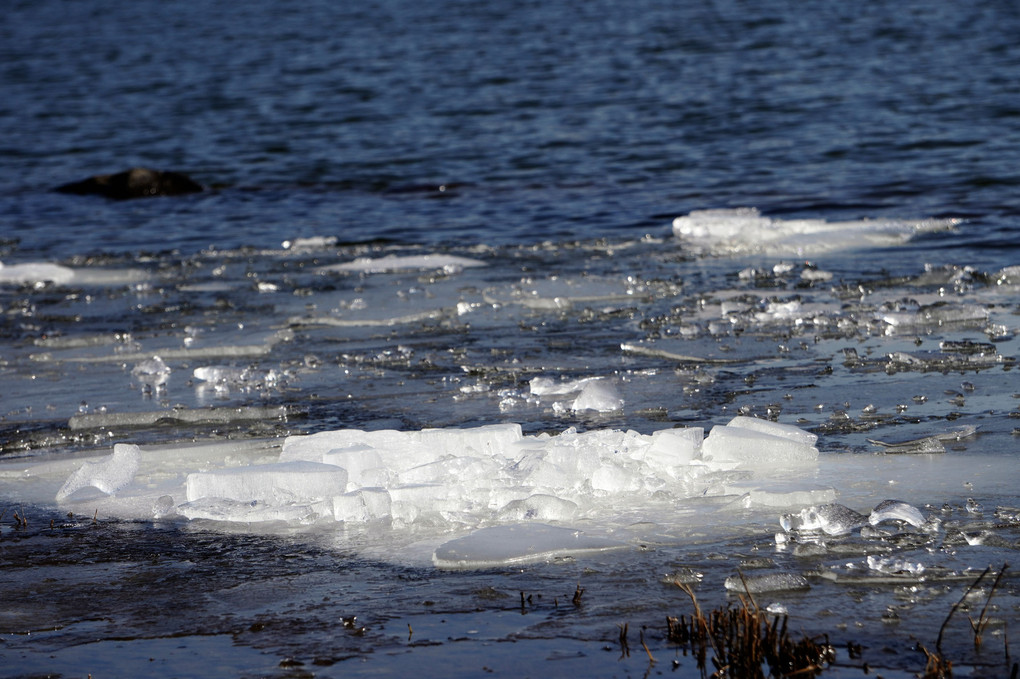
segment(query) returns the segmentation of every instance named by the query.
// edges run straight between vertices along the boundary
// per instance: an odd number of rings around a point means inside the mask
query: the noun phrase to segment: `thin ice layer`
[[[584,531],[535,523],[482,528],[467,536],[448,541],[435,550],[432,563],[441,568],[482,568],[549,560],[557,557],[625,548],[627,544],[609,539],[585,535]]]

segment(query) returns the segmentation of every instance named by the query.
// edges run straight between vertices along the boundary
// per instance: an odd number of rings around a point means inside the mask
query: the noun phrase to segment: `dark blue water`
[[[121,6],[48,1],[14,4],[0,22],[0,140],[0,212],[6,237],[22,240],[15,257],[60,257],[87,251],[275,245],[288,236],[328,233],[350,240],[384,237],[407,242],[526,242],[665,232],[669,217],[697,208],[754,205],[767,214],[826,218],[964,216],[970,220],[960,242],[996,247],[1014,242],[1020,162],[1020,10],[1014,2],[937,3],[919,2],[842,3],[636,2],[255,2],[233,12],[181,2],[135,2]],[[186,171],[213,191],[182,200],[116,204],[47,192],[54,185],[138,165]]]

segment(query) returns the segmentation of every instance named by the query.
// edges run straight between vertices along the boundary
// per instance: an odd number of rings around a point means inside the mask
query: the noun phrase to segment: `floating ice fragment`
[[[453,255],[435,254],[403,256],[389,255],[377,259],[367,258],[360,258],[352,261],[334,265],[320,267],[317,271],[321,273],[332,272],[381,273],[414,270],[433,270],[438,269],[448,273],[454,273],[466,268],[487,266],[483,261]]]
[[[868,520],[870,524],[874,526],[886,521],[903,521],[915,527],[923,527],[927,521],[917,508],[907,503],[896,500],[885,500],[877,505],[871,513]]]
[[[311,236],[313,237],[297,238],[283,241],[281,246],[285,249],[295,251],[309,250],[329,248],[335,246],[338,242],[337,236]]]
[[[754,252],[799,256],[877,245],[887,246],[904,242],[917,233],[952,229],[960,220],[924,220],[912,221],[898,220],[830,222],[814,219],[781,220],[765,217],[755,208],[743,207],[734,209],[715,209],[694,211],[673,220],[672,229],[674,236],[695,247],[717,254],[736,254]]]
[[[5,265],[0,261],[0,283],[22,284],[51,282],[59,285],[71,282],[75,275],[74,270],[57,264],[41,262]]]
[[[925,571],[925,566],[918,562],[911,562],[904,559],[893,557],[884,558],[874,555],[867,556],[867,564],[869,569],[875,571],[888,574],[901,574],[920,575]]]
[[[743,577],[737,576],[731,576],[726,579],[724,585],[727,590],[753,594],[765,592],[808,589],[810,585],[806,578],[800,574],[790,573],[770,573],[768,574],[744,575]]]
[[[578,530],[535,523],[483,528],[463,537],[445,543],[435,550],[432,561],[439,568],[458,569],[484,568],[549,560],[561,556],[604,551],[625,548],[627,544],[609,539],[589,536]]]
[[[140,450],[137,445],[125,444],[115,444],[113,451],[110,455],[94,461],[87,461],[68,478],[56,494],[56,499],[59,503],[83,488],[93,487],[106,494],[112,494],[132,482],[140,463]]]
[[[866,524],[868,519],[862,514],[840,504],[832,503],[804,508],[798,514],[785,514],[780,519],[780,524],[784,531],[821,531],[828,535],[844,535]]]
[[[591,381],[583,387],[580,393],[570,406],[573,411],[593,410],[599,412],[609,412],[622,409],[624,401],[613,384],[607,381]]]
[[[171,373],[171,369],[160,356],[153,356],[152,358],[136,364],[131,373],[144,384],[157,388],[164,386],[168,380]]]

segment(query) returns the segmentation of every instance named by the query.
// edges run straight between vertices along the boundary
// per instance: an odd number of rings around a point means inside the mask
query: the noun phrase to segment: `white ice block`
[[[247,466],[188,474],[186,485],[187,499],[191,502],[204,498],[219,498],[243,502],[253,502],[276,504],[324,500],[345,491],[348,477],[347,471],[339,467],[315,462],[298,461],[294,462]]]
[[[732,463],[740,467],[754,468],[799,466],[814,463],[818,456],[818,450],[812,446],[798,442],[789,437],[782,437],[734,426],[718,426],[713,428],[702,447],[703,457],[707,462],[725,467]]]
[[[784,438],[809,446],[816,446],[818,436],[793,425],[782,424],[763,419],[744,416],[736,416],[725,426],[737,427]]]

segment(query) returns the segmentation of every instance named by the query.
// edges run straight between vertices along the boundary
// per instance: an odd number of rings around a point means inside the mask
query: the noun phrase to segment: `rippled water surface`
[[[250,2],[242,12],[144,0],[112,7],[46,0],[12,4],[0,22],[0,583],[0,676],[168,673],[173,676],[332,676],[441,669],[447,674],[701,676],[693,658],[667,636],[666,616],[691,615],[692,603],[675,583],[690,583],[704,608],[740,604],[726,579],[796,573],[809,587],[756,593],[758,603],[788,610],[791,631],[830,635],[838,656],[827,676],[918,674],[950,610],[986,567],[994,568],[947,624],[941,646],[962,676],[1008,676],[1007,639],[1020,621],[1018,581],[1012,568],[1020,540],[1017,470],[1020,239],[1020,12],[1014,2],[821,4],[718,2]],[[268,522],[233,505],[196,505],[184,495],[188,475],[277,462],[287,437],[339,430],[469,429],[518,423],[530,453],[504,464],[446,450],[425,484],[441,495],[376,521],[339,520],[335,509],[294,501]],[[666,469],[635,453],[658,430],[719,427],[739,415],[780,422],[817,435],[817,461]],[[621,547],[596,553],[561,548],[545,559],[456,571],[432,563],[436,548],[479,531],[540,521]],[[122,201],[52,192],[54,186],[138,165],[185,172],[206,189],[198,194]],[[884,523],[834,535],[783,530],[779,518],[833,500],[865,515],[886,498],[916,506],[928,524]],[[138,445],[138,471],[123,485],[64,492],[77,469],[98,469],[116,444]],[[512,504],[548,465],[540,502]],[[373,481],[404,491],[408,468]],[[978,649],[966,617],[989,620]],[[558,445],[575,447],[577,458],[556,458]],[[214,509],[225,522],[195,518]]]

